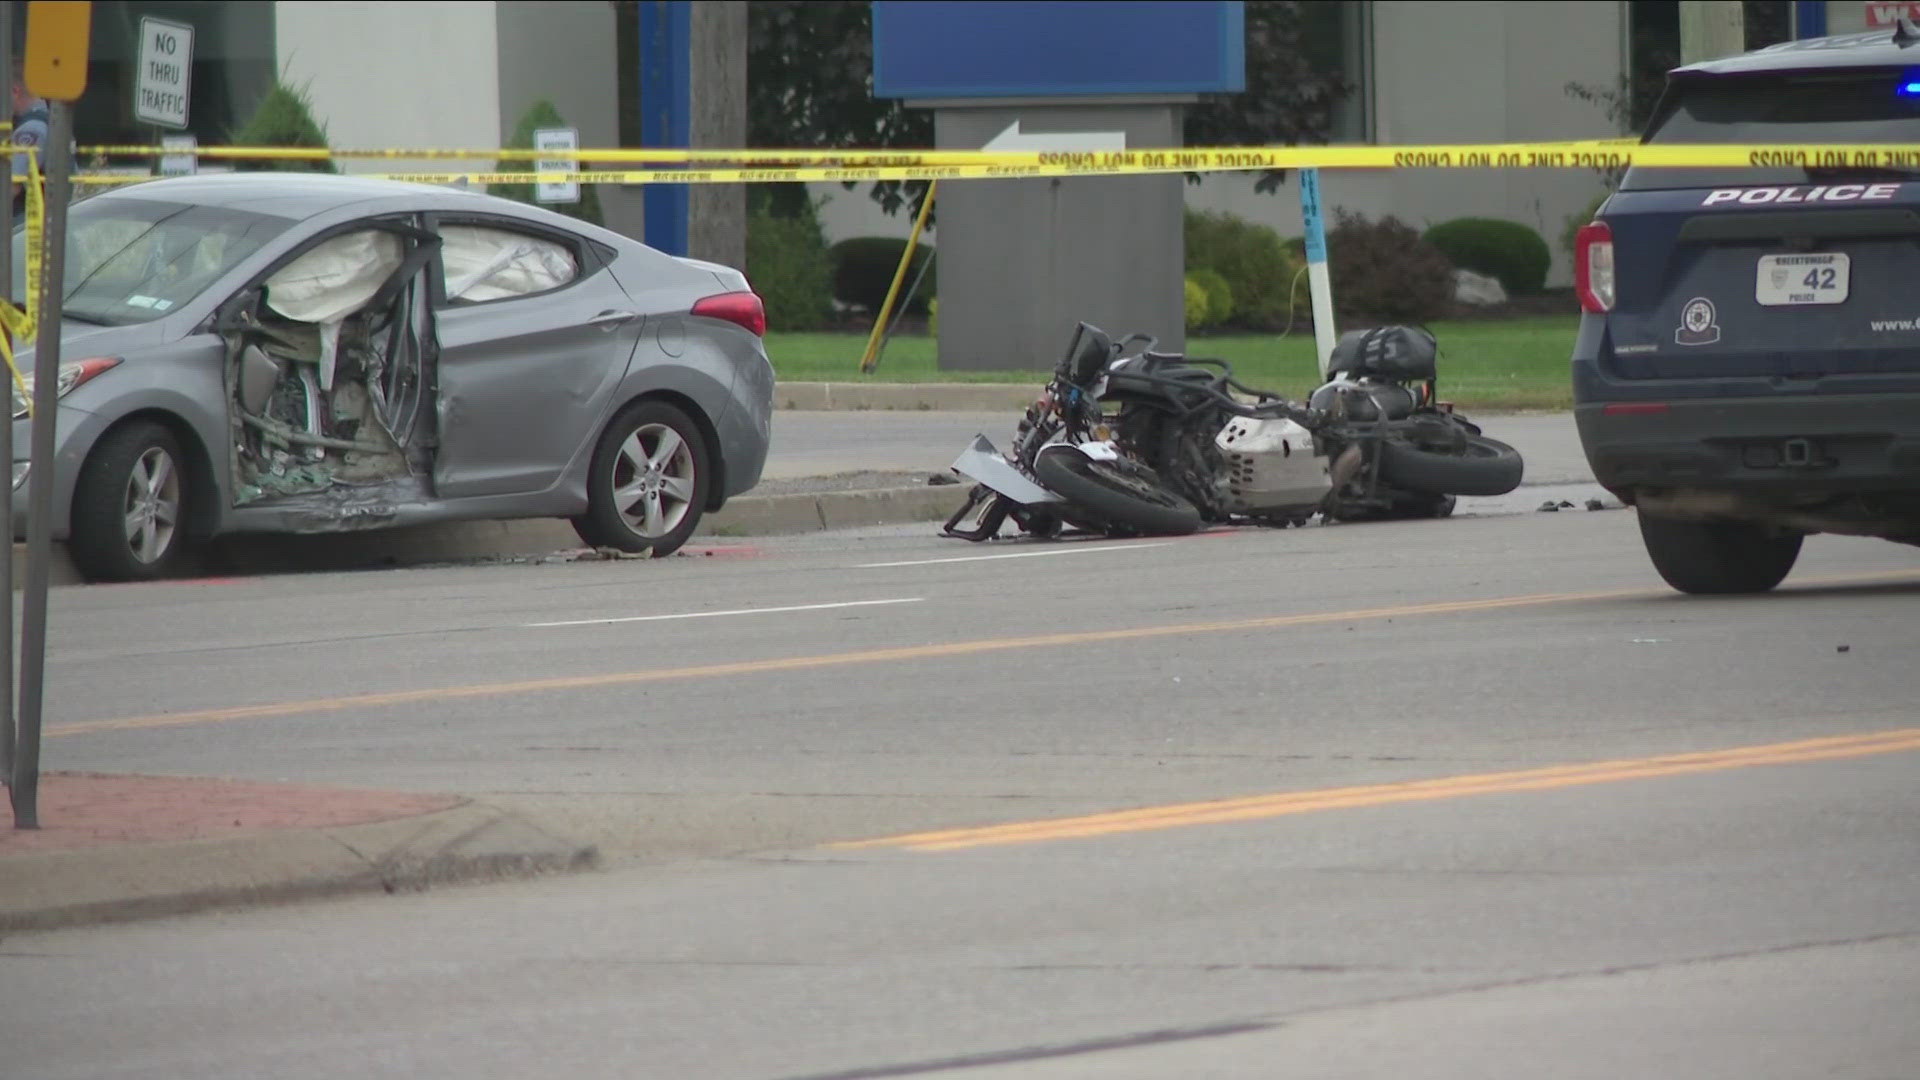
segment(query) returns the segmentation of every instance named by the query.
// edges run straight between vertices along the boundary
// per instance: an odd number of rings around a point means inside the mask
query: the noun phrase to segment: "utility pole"
[[[1687,64],[1737,55],[1746,51],[1742,0],[1682,0],[1679,4],[1682,62]]]

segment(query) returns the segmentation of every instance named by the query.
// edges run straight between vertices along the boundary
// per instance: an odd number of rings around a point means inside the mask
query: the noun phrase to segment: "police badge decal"
[[[1675,333],[1676,344],[1685,346],[1697,346],[1713,344],[1720,340],[1721,332],[1717,322],[1717,314],[1713,303],[1705,297],[1695,297],[1686,302],[1682,310],[1681,323]]]

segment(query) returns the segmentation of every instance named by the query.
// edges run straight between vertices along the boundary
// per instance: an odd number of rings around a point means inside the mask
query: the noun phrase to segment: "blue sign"
[[[937,99],[1236,93],[1245,90],[1244,7],[1241,0],[958,0],[874,0],[872,11],[875,97]]]

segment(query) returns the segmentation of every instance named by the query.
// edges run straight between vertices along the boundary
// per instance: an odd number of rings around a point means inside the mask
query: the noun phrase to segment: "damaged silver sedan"
[[[739,270],[662,253],[623,236],[537,208],[468,191],[337,176],[237,173],[144,182],[74,204],[70,215],[56,445],[53,531],[89,580],[141,580],[167,575],[190,543],[233,532],[325,533],[457,520],[564,516],[587,544],[664,556],[688,540],[702,516],[758,483],[768,449],[774,374],[763,346],[764,308]],[[29,424],[15,422],[14,536],[25,536],[29,443]],[[24,236],[15,231],[16,296]],[[14,416],[27,416],[26,400],[14,387]]]

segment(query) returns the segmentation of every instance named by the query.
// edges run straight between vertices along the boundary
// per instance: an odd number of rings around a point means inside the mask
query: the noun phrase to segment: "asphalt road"
[[[1920,994],[1920,733],[1913,716],[1920,551],[1869,541],[1816,537],[1782,592],[1752,599],[1682,598],[1661,587],[1640,552],[1630,512],[1484,513],[1444,521],[1221,532],[1173,541],[962,544],[917,527],[739,542],[706,558],[436,569],[59,590],[52,624],[46,768],[242,776],[465,793],[518,805],[608,849],[612,869],[583,877],[15,938],[0,943],[0,1062],[9,1076],[1166,1077],[1910,1077],[1920,1052],[1911,1006]]]

